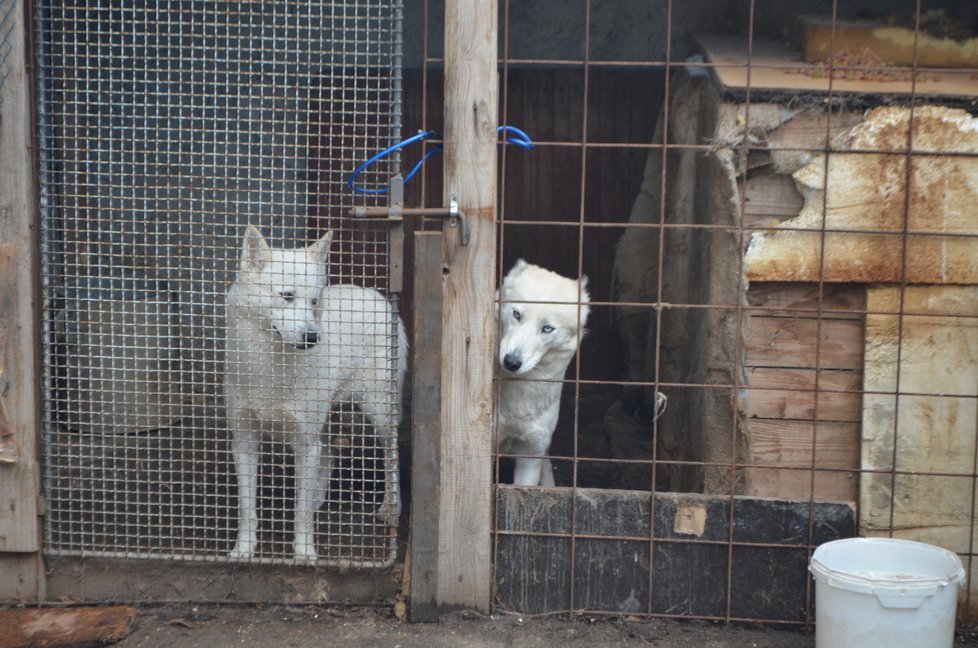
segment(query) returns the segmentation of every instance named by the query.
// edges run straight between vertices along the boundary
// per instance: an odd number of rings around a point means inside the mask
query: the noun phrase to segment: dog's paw
[[[256,550],[255,543],[244,541],[245,542],[239,540],[229,554],[229,558],[234,560],[249,559],[254,557]]]
[[[302,544],[301,545],[297,544],[294,548],[294,559],[297,564],[308,565],[315,564],[318,559],[318,554],[314,545]]]

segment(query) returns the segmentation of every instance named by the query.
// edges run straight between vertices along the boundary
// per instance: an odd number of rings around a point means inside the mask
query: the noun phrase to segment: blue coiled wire
[[[354,193],[375,195],[388,193],[389,189],[385,187],[373,189],[357,186],[355,182],[358,176],[366,169],[379,160],[393,152],[404,148],[416,142],[426,139],[435,135],[435,131],[431,130],[421,132],[379,152],[358,167],[349,177],[347,185]],[[503,125],[497,128],[498,132],[504,134],[504,141],[515,145],[527,150],[535,149],[532,139],[522,130],[514,126]],[[405,184],[412,179],[428,159],[444,149],[441,145],[436,145],[424,155],[404,177]]]

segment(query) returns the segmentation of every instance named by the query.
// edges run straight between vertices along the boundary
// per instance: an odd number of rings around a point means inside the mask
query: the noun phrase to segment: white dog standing
[[[394,315],[391,305],[379,292],[352,285],[326,286],[326,264],[333,232],[304,249],[272,249],[255,226],[248,226],[242,245],[239,271],[227,294],[227,327],[225,393],[238,486],[239,519],[237,540],[230,556],[237,559],[253,558],[257,548],[257,481],[262,434],[285,440],[295,454],[296,489],[294,555],[302,563],[316,560],[315,515],[325,496],[332,468],[331,451],[321,442],[321,432],[336,401],[352,396],[386,444],[394,438],[400,417],[400,399],[408,349],[402,323],[397,320],[397,346],[391,344]],[[389,522],[395,521],[400,509],[394,494],[397,485],[388,483],[381,513]]]
[[[575,281],[520,259],[504,278],[500,291],[499,314],[501,333],[498,360],[504,374],[498,399],[497,430],[500,452],[529,456],[516,458],[514,484],[554,486],[551,462],[541,457],[548,452],[558,416],[563,377],[585,331],[584,327],[589,313],[587,285],[587,276]]]

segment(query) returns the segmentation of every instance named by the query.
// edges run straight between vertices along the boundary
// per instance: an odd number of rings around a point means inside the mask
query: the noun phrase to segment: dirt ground
[[[283,648],[354,646],[361,648],[447,648],[513,646],[524,648],[579,648],[649,646],[660,648],[812,648],[815,644],[813,634],[804,630],[744,627],[699,621],[633,620],[583,616],[574,620],[563,618],[528,618],[508,614],[484,616],[464,612],[454,613],[433,624],[414,624],[397,620],[387,607],[338,608],[273,606],[169,606],[142,607],[135,627],[129,636],[115,645],[121,648],[155,648],[162,645],[171,648],[229,648],[233,646],[275,646]]]

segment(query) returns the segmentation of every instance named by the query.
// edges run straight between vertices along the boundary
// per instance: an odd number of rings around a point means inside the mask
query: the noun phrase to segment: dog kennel
[[[336,230],[330,260],[331,281],[386,289],[388,278],[387,230],[345,217],[350,205],[376,205],[384,197],[372,193],[348,194],[346,169],[377,146],[394,141],[401,131],[400,47],[402,10],[398,3],[165,3],[150,7],[120,3],[70,4],[38,2],[34,7],[39,192],[42,247],[45,549],[49,555],[208,561],[227,561],[237,516],[223,411],[222,376],[233,369],[224,364],[225,296],[238,265],[245,224],[259,226],[275,247],[299,247],[326,230]],[[396,440],[377,440],[356,408],[338,404],[323,439],[337,457],[328,510],[319,529],[322,564],[360,567],[390,565],[397,555],[396,528],[374,518],[373,511],[388,489],[398,498]],[[293,556],[282,536],[293,491],[290,448],[269,444],[260,487],[260,548],[254,562],[290,562]],[[365,191],[385,186],[398,161],[390,159],[369,170],[359,179]],[[396,388],[388,386],[386,400],[397,402]]]
[[[451,606],[543,613],[683,617],[807,625],[814,617],[807,563],[815,546],[835,538],[876,534],[932,542],[961,555],[969,575],[959,620],[973,620],[978,318],[975,203],[978,180],[978,9],[963,0],[887,3],[876,0],[824,0],[800,16],[790,2],[657,0],[318,2],[28,3],[2,2],[3,185],[0,336],[7,350],[0,387],[0,575],[5,599],[75,596],[87,600],[389,600],[404,595],[417,619]],[[256,560],[231,564],[238,505],[221,389],[225,291],[237,268],[241,236],[251,222],[278,247],[299,247],[334,229],[329,278],[379,289],[398,305],[414,347],[397,448],[377,437],[353,402],[337,405],[322,436],[338,458],[318,527],[319,569],[293,566],[291,548],[294,483],[288,446],[266,443],[259,502],[261,547]],[[519,257],[590,283],[590,329],[566,375],[551,455],[556,488],[509,486],[512,459],[493,446],[494,352],[494,287]],[[373,511],[391,490],[406,500],[400,528],[379,522]],[[533,149],[503,145],[497,126],[517,126],[532,137]],[[372,155],[418,133],[427,135],[349,178]]]

